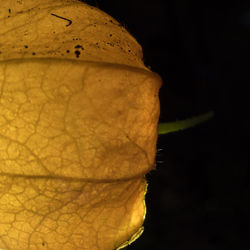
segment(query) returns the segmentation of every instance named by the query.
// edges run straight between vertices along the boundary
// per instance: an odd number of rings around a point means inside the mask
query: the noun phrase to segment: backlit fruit
[[[68,0],[7,0],[1,2],[0,11],[0,248],[6,250],[28,249],[75,250],[115,249],[132,241],[141,233],[145,212],[144,198],[146,190],[145,174],[154,167],[159,113],[159,104],[158,93],[161,83],[160,77],[143,65],[141,47],[136,41],[116,20],[99,10],[78,1]]]

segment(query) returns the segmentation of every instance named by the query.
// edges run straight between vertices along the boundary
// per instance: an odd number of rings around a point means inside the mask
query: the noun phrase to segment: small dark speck
[[[32,52],[32,55],[36,55],[36,53],[34,52]]]
[[[111,21],[110,19],[109,22],[113,23],[112,19]]]
[[[42,246],[45,246],[45,242],[42,242]]]
[[[128,51],[129,52],[131,52],[130,48]]]
[[[114,47],[114,44],[112,43],[107,42],[107,44],[113,47]]]
[[[23,46],[26,48],[28,48],[28,45]]]
[[[2,54],[1,50],[0,53],[1,54]]]
[[[112,37],[112,34],[108,35],[111,37]]]
[[[75,54],[78,59],[80,55],[80,51],[76,50],[75,53]]]
[[[11,9],[8,9],[8,12],[11,13]]]
[[[107,25],[107,22],[105,22],[105,25]]]
[[[67,53],[70,53],[70,50],[66,50]]]
[[[76,45],[75,47],[76,49],[80,49],[84,50],[84,48],[80,45]]]

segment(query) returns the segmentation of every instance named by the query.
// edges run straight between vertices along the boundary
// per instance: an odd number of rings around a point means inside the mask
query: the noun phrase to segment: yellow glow
[[[67,0],[22,0],[9,0],[3,2],[0,8],[0,95],[0,248],[7,250],[17,249],[112,250],[124,244],[131,244],[143,231],[142,227],[145,216],[145,196],[146,182],[144,176],[154,167],[159,111],[158,93],[161,83],[160,77],[145,67],[142,61],[141,47],[132,36],[111,17],[97,9],[77,1]],[[60,17],[67,17],[72,23]]]

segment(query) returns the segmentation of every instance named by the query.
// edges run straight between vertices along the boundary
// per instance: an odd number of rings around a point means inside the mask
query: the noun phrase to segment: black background
[[[250,12],[250,1],[244,1],[229,2],[205,0],[197,2],[185,0],[100,0],[85,2],[98,7],[112,16],[125,26],[143,47],[145,64],[162,77],[163,85],[160,91],[161,110],[160,123],[185,118],[212,110],[215,112],[215,118],[194,128],[158,137],[158,149],[164,149],[157,154],[157,170],[148,174],[147,178],[149,185],[146,199],[147,207],[147,215],[145,223],[145,230],[142,236],[126,249],[131,250],[163,249],[176,250],[200,249],[207,250],[250,249],[249,238],[250,196],[249,179],[249,92],[248,88],[249,80]]]

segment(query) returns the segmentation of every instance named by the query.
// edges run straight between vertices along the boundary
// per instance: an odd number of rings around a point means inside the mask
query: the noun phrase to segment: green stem
[[[174,132],[192,127],[197,125],[210,119],[214,116],[214,113],[215,112],[211,111],[204,114],[190,118],[183,120],[173,122],[161,123],[158,126],[158,134],[160,135],[169,133]]]

